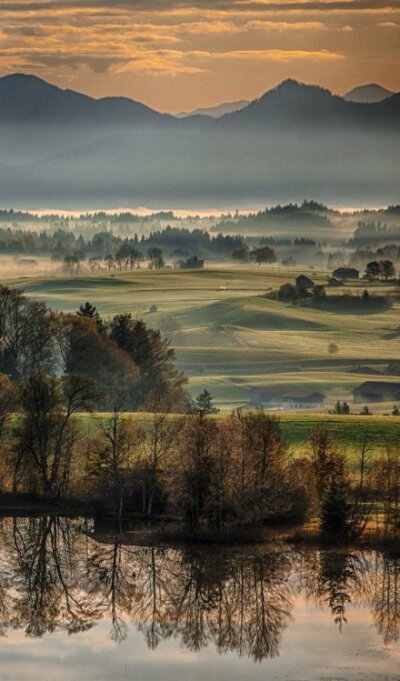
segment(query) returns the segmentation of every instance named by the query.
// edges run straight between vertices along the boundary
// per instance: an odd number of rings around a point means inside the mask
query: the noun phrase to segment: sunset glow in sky
[[[113,94],[129,96],[162,111],[176,112],[244,98],[255,98],[287,77],[321,85],[341,94],[354,86],[368,82],[377,82],[395,91],[400,90],[400,0],[48,0],[0,0],[0,75],[16,72],[32,73],[63,87],[73,88],[97,97]]]

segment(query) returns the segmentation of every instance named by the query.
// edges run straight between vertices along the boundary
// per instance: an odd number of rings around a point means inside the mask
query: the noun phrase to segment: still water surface
[[[117,536],[99,536],[92,522],[44,517],[0,519],[0,681],[109,681],[127,679],[142,681],[217,681],[261,680],[314,681],[400,681],[400,559],[392,559],[379,553],[343,550],[293,549],[289,547],[244,547],[188,546],[176,548],[123,545]]]

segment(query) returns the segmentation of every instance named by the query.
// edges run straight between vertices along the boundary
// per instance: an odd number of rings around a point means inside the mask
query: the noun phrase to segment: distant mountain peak
[[[228,113],[232,113],[240,110],[246,107],[250,103],[249,100],[237,100],[239,101],[224,102],[218,105],[209,107],[202,107],[188,112],[184,112],[177,114],[176,118],[185,118],[195,116],[207,116],[211,118],[219,118],[224,115]]]
[[[97,99],[74,90],[61,88],[46,81],[34,75],[23,73],[13,73],[0,78],[0,122],[14,125],[17,121],[28,125],[39,124],[86,126],[104,125],[109,126],[121,124],[128,126],[135,124],[152,125],[162,121],[167,124],[175,122],[172,116],[160,114],[149,107],[134,100],[124,97],[106,97]]]
[[[280,82],[274,89],[293,88],[295,88],[305,86],[305,84],[298,80],[293,78],[287,78]]]
[[[17,73],[8,74],[4,76],[0,77],[0,84],[15,85],[19,87],[21,86],[32,85],[44,87],[50,89],[54,89],[59,90],[61,89],[39,77],[32,74],[25,73],[19,72],[15,72]]]
[[[328,92],[330,91],[318,85],[312,84],[308,84],[298,80],[291,78],[289,78],[284,80],[275,87],[272,91],[287,90],[300,90],[321,91]]]
[[[265,92],[256,102],[266,101],[272,98],[290,97],[288,98],[297,97],[314,97],[316,96],[333,97],[332,93],[328,90],[317,85],[313,85],[307,84],[292,78],[288,78],[283,81],[273,88]]]
[[[396,93],[393,92],[376,83],[371,83],[355,87],[344,95],[343,98],[347,101],[359,103],[374,103],[382,101],[390,97]]]
[[[290,78],[283,81],[273,88],[267,91],[257,99],[250,103],[244,112],[248,111],[252,113],[270,110],[275,110],[279,115],[282,110],[287,111],[289,108],[293,112],[297,110],[313,108],[319,103],[326,105],[335,98],[330,91],[319,86],[306,84],[294,79]],[[232,116],[239,116],[241,112],[237,112]]]

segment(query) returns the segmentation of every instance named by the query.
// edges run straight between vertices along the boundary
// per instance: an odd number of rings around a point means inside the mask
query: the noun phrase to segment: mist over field
[[[0,256],[0,276],[6,278],[23,278],[35,276],[45,276],[62,272],[62,267],[61,263],[52,261],[50,257],[31,255],[30,254],[14,256],[7,256],[2,253]]]

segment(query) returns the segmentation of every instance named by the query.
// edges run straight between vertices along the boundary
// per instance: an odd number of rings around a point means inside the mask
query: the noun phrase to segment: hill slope
[[[338,132],[345,126],[349,128],[369,127],[371,130],[382,131],[385,127],[398,128],[400,109],[400,95],[395,95],[383,101],[370,105],[348,101],[320,87],[307,85],[288,79],[256,100],[240,111],[225,115],[217,123],[222,126],[249,127],[249,126],[283,128],[290,127],[301,132],[301,128],[315,128],[315,126],[334,129]]]
[[[143,104],[127,98],[119,97],[109,97],[96,99],[72,90],[59,88],[35,76],[23,74],[14,74],[0,78],[0,124],[24,124],[35,125],[40,124],[65,126],[73,124],[81,126],[94,125],[102,126],[129,125],[140,123],[145,125],[174,123],[174,118],[166,114],[161,114]]]

